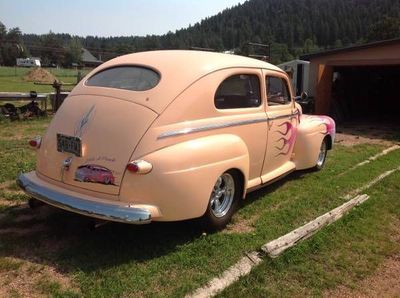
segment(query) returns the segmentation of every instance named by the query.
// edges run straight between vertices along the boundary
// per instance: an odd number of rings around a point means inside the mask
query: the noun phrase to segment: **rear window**
[[[109,68],[97,73],[87,80],[86,85],[88,86],[107,87],[112,88],[129,90],[136,91],[143,91],[151,89],[155,87],[159,83],[160,79],[160,75],[156,72],[148,68],[137,66],[120,66],[118,67]]]

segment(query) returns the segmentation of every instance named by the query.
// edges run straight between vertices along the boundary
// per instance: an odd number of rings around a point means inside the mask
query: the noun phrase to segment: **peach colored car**
[[[295,170],[311,168],[320,169],[324,165],[327,150],[332,148],[335,132],[335,123],[330,117],[302,115],[301,107],[295,102],[289,80],[285,72],[266,62],[234,55],[195,51],[154,51],[127,55],[108,61],[91,72],[69,95],[53,119],[45,135],[30,142],[37,150],[37,171],[19,175],[17,182],[24,191],[35,199],[66,210],[101,219],[136,224],[148,223],[152,221],[175,221],[202,217],[211,228],[221,228],[227,224],[239,202],[246,194]],[[86,177],[82,170],[88,168],[103,171],[93,179]]]

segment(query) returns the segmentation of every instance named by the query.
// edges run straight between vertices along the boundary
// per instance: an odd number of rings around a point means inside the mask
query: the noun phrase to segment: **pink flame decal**
[[[276,156],[289,154],[294,145],[297,133],[297,128],[293,126],[291,122],[287,121],[277,126],[280,127],[285,127],[285,131],[279,131],[277,132],[283,136],[276,141],[278,142],[282,142],[282,144],[279,148],[279,146],[275,146],[276,149],[283,152],[278,153]],[[287,147],[286,151],[281,151],[286,147]],[[288,137],[289,133],[291,135]]]
[[[278,131],[278,133],[279,133],[284,136],[286,136],[289,132],[290,131],[293,129],[293,125],[292,125],[289,121],[285,122],[277,126],[280,127],[285,126],[286,129],[285,132]]]
[[[320,132],[324,135],[330,134],[330,135],[334,136],[336,131],[335,125],[335,121],[330,117],[326,116],[319,116],[303,115],[303,118],[306,118],[311,119],[310,122],[323,122],[318,125],[326,127],[325,128],[325,132]]]

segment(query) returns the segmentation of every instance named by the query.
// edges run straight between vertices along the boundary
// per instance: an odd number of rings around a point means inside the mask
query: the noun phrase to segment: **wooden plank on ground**
[[[206,285],[202,287],[197,289],[194,293],[185,296],[185,298],[204,298],[213,297],[227,287],[235,282],[241,277],[249,274],[253,267],[257,266],[262,260],[259,256],[257,252],[250,252],[238,262],[222,273],[220,277],[217,277],[209,281]]]
[[[308,238],[314,234],[323,227],[332,223],[336,221],[349,211],[354,207],[366,201],[369,197],[368,195],[364,194],[357,196],[351,200],[336,208],[324,214],[308,223],[277,239],[269,242],[262,246],[261,250],[268,254],[271,257],[277,257],[287,249],[297,244],[298,242]]]

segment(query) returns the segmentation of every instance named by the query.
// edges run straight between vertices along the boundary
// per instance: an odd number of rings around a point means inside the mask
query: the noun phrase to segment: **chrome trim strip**
[[[160,134],[157,138],[158,140],[173,137],[194,133],[217,129],[243,125],[258,123],[266,122],[289,117],[291,118],[299,116],[299,111],[297,110],[293,113],[267,118],[259,118],[248,120],[233,121],[222,123],[211,124],[207,124],[202,126],[195,127],[191,127],[182,129],[167,131]]]
[[[150,212],[144,209],[136,208],[132,208],[128,206],[123,206],[90,201],[74,196],[69,195],[47,188],[36,183],[31,180],[24,174],[20,174],[16,181],[19,186],[24,190],[24,192],[33,197],[50,205],[76,213],[91,217],[99,218],[104,220],[122,222],[132,224],[143,224],[151,222],[151,216]]]
[[[285,114],[287,115],[282,115],[271,117],[268,118],[269,121],[277,120],[287,118],[292,118],[297,117],[293,114]]]
[[[225,128],[230,127],[251,124],[264,122],[268,122],[268,118],[266,117],[264,118],[259,118],[248,120],[232,121],[223,123],[209,124],[201,126],[176,130],[169,131],[161,133],[158,137],[157,139],[161,139],[178,136],[194,133],[217,129]]]
[[[297,110],[294,112],[289,114],[281,115],[273,117],[269,117],[268,120],[270,121],[279,119],[288,118],[292,118],[296,117],[301,113]]]

